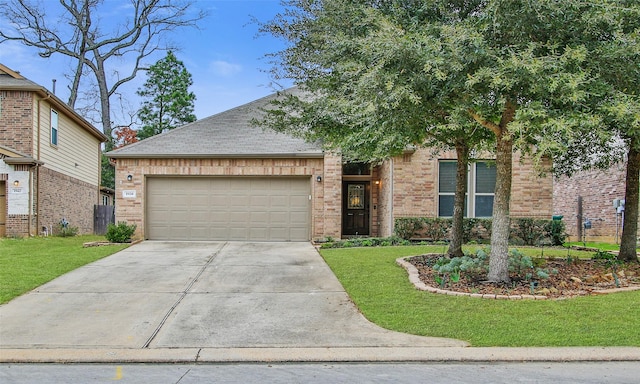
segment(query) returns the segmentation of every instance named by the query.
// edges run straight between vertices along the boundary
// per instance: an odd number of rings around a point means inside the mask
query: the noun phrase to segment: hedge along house
[[[64,219],[83,233],[93,233],[93,206],[99,203],[100,183],[101,143],[107,140],[106,136],[45,88],[27,79],[0,63],[0,236],[25,236],[41,234],[46,226],[48,232],[53,229]]]
[[[272,95],[113,151],[107,154],[116,163],[116,220],[138,225],[136,237],[161,240],[239,240],[262,241],[304,241],[353,236],[389,236],[393,234],[395,219],[401,217],[422,217],[451,216],[453,204],[452,182],[455,178],[455,153],[436,154],[428,149],[418,149],[375,166],[358,163],[343,164],[339,155],[324,152],[320,145],[269,130],[252,126],[251,121],[277,95]],[[515,156],[512,208],[513,216],[550,219],[552,213],[552,182],[550,178],[538,179],[530,164],[521,161]],[[491,216],[496,171],[490,159],[471,165],[470,170],[470,187],[467,208],[470,217]]]

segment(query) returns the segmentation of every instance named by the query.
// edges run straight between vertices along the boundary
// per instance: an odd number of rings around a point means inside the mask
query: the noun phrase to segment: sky
[[[206,11],[209,15],[199,23],[200,29],[183,29],[169,37],[171,42],[181,48],[174,53],[185,65],[187,70],[192,74],[193,84],[189,89],[196,94],[195,111],[197,118],[201,119],[263,97],[274,92],[272,80],[266,71],[271,69],[266,54],[276,52],[284,47],[284,43],[268,35],[258,35],[258,27],[253,18],[263,22],[269,21],[278,13],[284,10],[279,0],[195,0],[195,6]],[[52,90],[53,79],[56,79],[56,96],[67,102],[70,82],[64,75],[73,73],[70,59],[59,54],[46,59],[39,56],[37,50],[15,42],[2,42],[0,46],[0,62],[40,85]],[[96,19],[108,31],[126,12],[126,6],[130,5],[130,0],[103,0],[106,6]],[[137,110],[141,100],[134,92],[144,83],[146,76],[144,72],[139,72],[138,77],[122,89],[126,110]],[[58,0],[39,0],[47,15],[47,20],[55,24],[59,7]],[[144,63],[149,65],[164,57],[163,52]],[[119,114],[116,109],[115,114],[126,120],[126,113]],[[286,81],[283,86],[291,86]]]

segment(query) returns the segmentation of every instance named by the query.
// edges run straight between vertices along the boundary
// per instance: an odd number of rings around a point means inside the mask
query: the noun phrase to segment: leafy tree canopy
[[[397,154],[409,144],[426,145],[441,143],[450,146],[451,139],[460,137],[460,127],[495,138],[497,175],[489,279],[508,282],[507,257],[512,152],[516,147],[525,152],[535,150],[536,158],[564,153],[572,143],[579,143],[585,132],[591,132],[604,144],[612,137],[603,132],[604,110],[615,110],[616,101],[623,100],[602,73],[609,67],[596,55],[610,53],[612,58],[619,58],[625,46],[637,47],[637,28],[632,17],[639,7],[632,1],[592,0],[561,1],[557,0],[290,0],[286,11],[262,26],[262,30],[284,39],[290,45],[273,55],[273,78],[293,78],[307,96],[291,95],[281,100],[264,121],[269,126],[313,139],[322,139],[326,146],[356,159],[381,159]],[[612,17],[624,16],[621,21]]]

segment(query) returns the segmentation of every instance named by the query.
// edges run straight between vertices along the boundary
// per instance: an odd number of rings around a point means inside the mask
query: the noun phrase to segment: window
[[[357,163],[347,163],[343,165],[343,175],[371,175],[371,165],[368,163],[363,163],[359,162]]]
[[[57,146],[58,144],[58,114],[55,110],[51,110],[51,140],[50,140],[52,145]]]
[[[102,201],[103,205],[109,205],[110,203],[110,197],[107,195],[102,195]]]
[[[470,164],[468,174],[468,188],[465,203],[465,217],[491,217],[492,215],[496,177],[496,170],[494,165],[486,161],[479,161],[474,163]],[[453,217],[454,198],[456,185],[456,169],[457,165],[456,161],[439,161],[439,168],[438,207],[438,216],[443,217]]]

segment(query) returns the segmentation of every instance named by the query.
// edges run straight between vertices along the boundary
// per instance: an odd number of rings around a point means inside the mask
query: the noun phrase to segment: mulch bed
[[[452,291],[475,294],[498,295],[539,295],[555,299],[596,294],[604,290],[627,287],[640,287],[640,263],[636,262],[624,263],[616,267],[617,285],[611,268],[604,260],[583,260],[547,259],[541,267],[552,272],[548,279],[537,279],[537,286],[532,290],[531,281],[519,281],[514,276],[509,284],[499,284],[478,280],[473,280],[461,274],[460,280],[456,282],[447,281],[443,287],[436,280],[437,275],[431,267],[443,254],[428,254],[405,259],[411,264],[417,268],[420,280],[425,284],[431,287]]]

